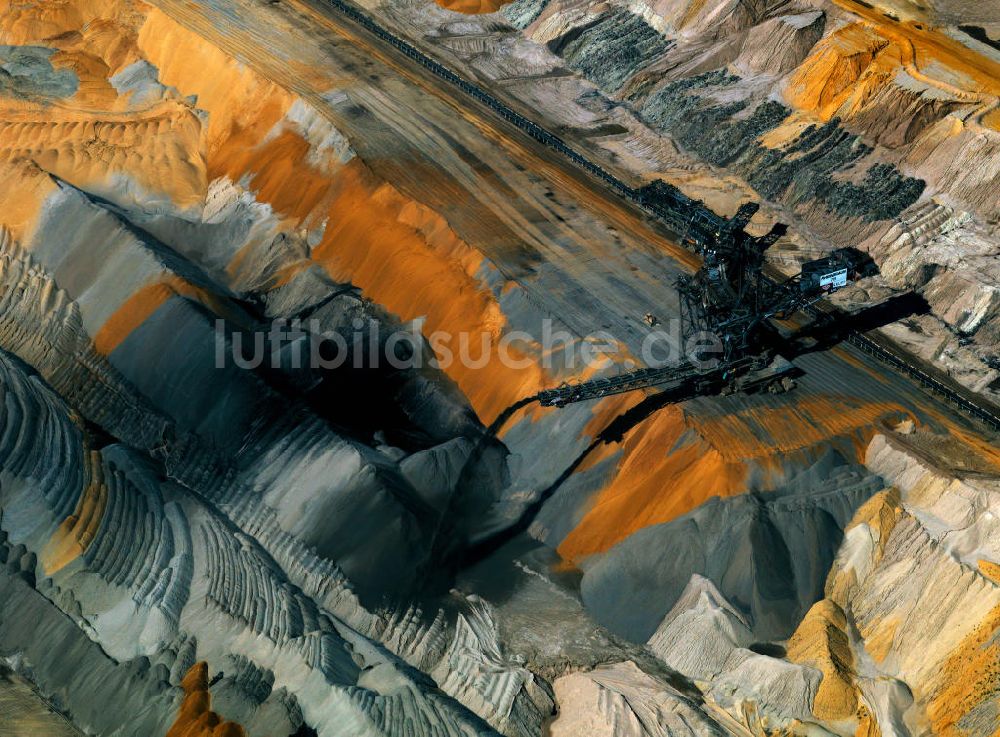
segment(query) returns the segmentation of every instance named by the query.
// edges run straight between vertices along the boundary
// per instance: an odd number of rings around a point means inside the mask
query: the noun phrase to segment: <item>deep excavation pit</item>
[[[488,86],[503,77],[505,94],[637,186],[663,174],[728,216],[746,199],[766,200],[754,234],[786,215],[794,231],[774,249],[794,265],[823,252],[835,232],[870,251],[884,273],[846,293],[851,316],[782,346],[799,371],[793,391],[689,398],[653,389],[550,408],[521,402],[543,389],[634,369],[653,324],[679,314],[676,279],[698,265],[674,234],[483,110],[438,89],[428,75],[310,2],[79,0],[0,2],[0,735],[45,727],[53,734],[351,737],[764,735],[988,735],[996,727],[1000,560],[995,519],[1000,466],[995,437],[904,376],[838,340],[879,326],[984,395],[995,376],[979,366],[997,343],[988,192],[999,142],[991,112],[978,117],[980,172],[930,172],[920,161],[974,156],[965,130],[943,131],[996,92],[980,76],[988,61],[968,62],[962,79],[936,80],[920,54],[955,64],[953,40],[929,17],[884,23],[842,2],[584,3],[567,0],[439,3],[362,4],[387,27],[427,30],[422,42]],[[610,355],[600,366],[566,365],[567,356],[600,343]],[[877,123],[887,108],[906,112],[898,127]],[[448,362],[434,334],[452,337]]]

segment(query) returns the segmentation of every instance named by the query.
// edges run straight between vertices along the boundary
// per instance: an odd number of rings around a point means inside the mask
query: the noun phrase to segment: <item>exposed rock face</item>
[[[500,12],[504,18],[517,28],[524,29],[533,23],[543,11],[550,0],[515,0],[502,8]]]
[[[716,582],[726,599],[733,602],[758,642],[787,637],[818,596],[846,525],[856,508],[882,487],[879,479],[845,466],[821,486],[816,473],[806,474],[785,489],[764,494],[748,494],[730,499],[710,499],[695,511],[665,524],[648,527],[634,534],[586,567],[581,589],[586,603],[600,623],[633,640],[648,640],[669,609],[682,600],[692,572]]]
[[[997,585],[987,574],[996,556],[991,544],[980,542],[993,517],[987,501],[996,482],[995,460],[979,460],[975,470],[968,467],[953,438],[921,432],[875,436],[868,449],[868,463],[896,486],[894,490],[875,497],[857,513],[825,587],[829,600],[804,627],[823,626],[825,645],[800,654],[823,669],[831,684],[815,708],[845,712],[850,704],[852,676],[866,712],[895,733],[914,728],[954,734],[963,729],[979,732],[993,699],[992,677],[981,666],[996,627]],[[919,597],[906,594],[919,588]],[[920,655],[907,650],[919,647]]]
[[[549,42],[549,48],[564,59],[568,65],[596,83],[600,87],[609,92],[614,92],[621,88],[625,81],[651,60],[663,54],[671,44],[640,17],[622,9],[617,9],[603,14],[592,20],[588,24]]]
[[[698,682],[703,684],[709,699],[741,721],[758,719],[782,725],[812,718],[812,704],[819,688],[825,679],[816,669],[786,662],[776,657],[759,653],[750,648],[762,649],[745,620],[708,580],[696,575],[691,580],[681,597],[664,619],[648,642],[649,649],[666,664]],[[743,711],[744,705],[752,705],[752,719]]]
[[[813,721],[841,735],[877,729],[883,734],[908,734],[925,731],[950,734],[989,732],[984,716],[993,710],[996,680],[985,664],[995,657],[991,643],[997,628],[996,550],[991,540],[993,495],[1000,466],[992,448],[978,457],[966,454],[958,437],[911,429],[875,436],[868,447],[867,464],[894,486],[871,497],[850,520],[821,598],[805,614],[783,646],[758,641],[745,618],[709,580],[695,576],[649,640],[648,647],[662,661],[703,685],[708,699],[751,727],[745,708],[752,705],[752,716],[778,726]]]
[[[668,665],[682,673],[701,680],[709,680],[721,672],[733,651],[753,644],[756,640],[745,618],[725,600],[710,580],[695,573],[681,596],[664,618],[648,641],[649,648]],[[699,647],[691,647],[696,641]]]
[[[934,340],[927,348],[916,350],[922,357],[951,365],[953,373],[965,375],[965,383],[988,394],[995,394],[999,366],[993,346],[1000,331],[997,321],[1000,292],[997,287],[997,261],[992,231],[975,222],[971,214],[938,204],[928,204],[897,224],[872,246],[872,251],[882,263],[882,272],[889,283],[897,288],[920,290],[950,331],[916,331],[930,334]]]
[[[581,734],[612,737],[665,737],[669,735],[693,735],[704,736],[725,734],[722,728],[709,719],[694,703],[670,686],[640,670],[632,661],[603,665],[587,673],[577,673],[555,680],[555,693],[563,711],[549,727],[552,737],[568,737]]]
[[[826,24],[826,15],[821,9],[802,13],[785,15],[772,18],[752,27],[746,37],[739,56],[734,63],[738,69],[743,68],[752,73],[782,75],[798,67],[807,57],[816,43],[822,38]]]

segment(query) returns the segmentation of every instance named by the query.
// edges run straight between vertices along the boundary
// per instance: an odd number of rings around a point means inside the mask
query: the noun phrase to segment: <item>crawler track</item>
[[[439,78],[456,87],[535,140],[562,155],[641,209],[676,230],[683,230],[688,221],[679,215],[675,218],[661,208],[650,208],[638,191],[572,148],[562,139],[513,109],[508,105],[390,32],[353,4],[342,0],[323,0],[324,4],[389,45]],[[877,359],[948,402],[954,409],[994,430],[1000,430],[1000,409],[978,399],[972,393],[942,377],[936,376],[925,367],[906,358],[883,343],[856,332],[847,334],[845,340],[862,352]],[[680,369],[643,369],[616,377],[595,380],[548,390],[520,401],[503,413],[498,421],[516,409],[535,401],[555,406],[672,382]],[[820,311],[815,307],[808,310],[811,314],[829,313],[832,307]],[[726,220],[716,215],[720,222]]]

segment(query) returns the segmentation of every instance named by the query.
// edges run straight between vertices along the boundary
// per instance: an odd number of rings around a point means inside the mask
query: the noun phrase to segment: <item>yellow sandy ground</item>
[[[494,12],[511,0],[435,0],[438,5],[449,10],[466,14],[481,14]]]
[[[181,684],[185,694],[175,722],[166,733],[166,737],[246,737],[246,732],[242,726],[234,722],[226,721],[211,709],[211,696],[208,685],[208,667],[206,662],[197,662],[187,673]]]

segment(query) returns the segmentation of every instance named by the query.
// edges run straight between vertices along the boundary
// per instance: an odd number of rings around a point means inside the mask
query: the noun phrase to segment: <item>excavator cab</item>
[[[807,262],[802,265],[799,282],[799,289],[804,294],[830,294],[861,278],[877,274],[878,270],[871,258],[856,249],[848,247],[835,250],[825,257]]]

